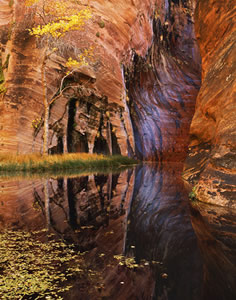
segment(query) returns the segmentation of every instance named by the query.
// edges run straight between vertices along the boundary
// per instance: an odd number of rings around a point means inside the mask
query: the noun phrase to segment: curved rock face
[[[46,67],[47,94],[49,99],[57,93],[62,79],[66,72],[65,63],[70,56],[73,58],[85,48],[94,46],[94,60],[86,70],[80,70],[71,79],[71,83],[80,89],[69,91],[54,103],[50,113],[50,131],[49,144],[50,152],[82,151],[126,154],[148,160],[182,158],[186,151],[188,130],[200,81],[200,60],[194,37],[193,20],[194,1],[153,1],[132,0],[108,1],[89,1],[94,17],[86,23],[84,31],[68,33],[63,39],[52,42],[52,47],[56,46],[59,50],[47,60]],[[25,153],[35,151],[42,151],[43,96],[42,67],[45,44],[30,36],[27,29],[32,27],[37,20],[32,7],[26,7],[23,1],[15,1],[10,7],[8,1],[0,1],[0,9],[3,17],[0,22],[2,67],[5,82],[1,96],[1,105],[0,136],[1,152]],[[86,7],[87,2],[76,7],[80,9]]]
[[[235,75],[236,63],[235,59],[236,55],[235,40],[236,42],[235,19],[235,2],[230,0],[226,1],[207,1],[199,0],[196,10],[196,32],[199,42],[202,59],[202,85],[197,100],[196,107],[196,111],[193,118],[190,130],[190,151],[185,166],[185,172],[184,177],[190,181],[194,182],[198,181],[197,190],[197,198],[202,201],[236,208],[236,124],[235,120],[236,112],[236,84]]]
[[[123,0],[119,2],[90,1],[93,17],[87,24],[83,31],[68,33],[63,39],[52,42],[59,50],[47,60],[46,68],[47,94],[49,99],[57,93],[61,81],[65,73],[65,62],[70,56],[74,58],[85,48],[94,46],[94,60],[91,65],[92,72],[80,72],[72,78],[73,83],[80,87],[79,92],[65,95],[56,101],[50,115],[50,147],[52,151],[56,151],[66,144],[65,140],[74,138],[73,142],[75,150],[86,149],[92,153],[96,144],[99,151],[104,148],[116,153],[128,154],[128,149],[132,154],[134,150],[134,143],[132,127],[126,102],[124,83],[121,64],[129,62],[132,48],[140,55],[146,54],[152,38],[152,24],[151,20],[154,9],[154,1],[142,1],[128,2]],[[1,12],[4,16],[4,24],[0,24],[2,65],[4,80],[4,92],[1,96],[1,130],[0,134],[1,144],[1,152],[18,152],[23,153],[42,150],[42,131],[40,122],[43,112],[43,96],[42,67],[44,48],[43,40],[36,42],[35,38],[30,36],[27,29],[34,26],[35,18],[33,8],[26,7],[23,1],[14,1],[13,7],[7,7],[7,1],[0,1]],[[77,128],[67,137],[70,126],[75,123]],[[70,107],[69,100],[76,99],[75,108]],[[76,8],[81,9],[88,5],[84,4]],[[73,115],[68,113],[77,110]],[[7,59],[7,67],[3,68]],[[88,74],[93,74],[92,79]]]
[[[169,1],[164,8],[160,6],[157,10],[159,14],[156,13],[153,25],[154,36],[152,45],[145,59],[135,56],[133,69],[131,74],[128,74],[127,85],[129,89],[131,113],[133,122],[136,147],[136,153],[140,159],[149,160],[172,160],[177,161],[183,159],[186,153],[186,148],[188,144],[188,136],[189,128],[195,105],[195,101],[200,85],[200,70],[201,66],[198,48],[195,41],[193,19],[194,5],[194,1]]]

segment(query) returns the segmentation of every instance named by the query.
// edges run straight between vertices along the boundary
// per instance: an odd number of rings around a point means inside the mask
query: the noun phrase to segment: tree
[[[46,70],[46,63],[52,54],[58,50],[56,47],[50,47],[53,43],[51,42],[62,38],[66,33],[77,30],[82,30],[86,21],[92,17],[90,8],[79,10],[75,8],[70,8],[69,4],[60,0],[51,0],[47,1],[33,0],[27,0],[26,5],[33,7],[36,15],[40,21],[39,25],[30,29],[29,30],[29,34],[38,38],[45,37],[43,58],[41,68],[41,72],[43,88],[44,124],[43,131],[43,154],[48,154],[49,119],[51,104],[61,96],[68,87],[64,87],[64,80],[75,71],[75,69],[82,65],[88,65],[87,60],[91,55],[91,49],[87,49],[78,56],[78,59],[69,58],[66,64],[68,71],[61,80],[59,91],[49,100],[47,93]]]

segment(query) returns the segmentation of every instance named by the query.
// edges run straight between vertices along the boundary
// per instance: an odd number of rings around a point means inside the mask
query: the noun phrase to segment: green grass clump
[[[193,190],[189,193],[189,198],[191,201],[195,201],[197,198],[197,193],[196,195],[197,191],[197,186],[195,186],[191,189]]]
[[[0,174],[4,176],[4,172],[11,173],[21,172],[26,173],[39,173],[43,174],[48,173],[58,173],[73,174],[80,173],[86,171],[93,171],[95,172],[100,171],[117,170],[138,163],[133,159],[118,155],[111,156],[107,156],[95,154],[81,153],[68,153],[70,154],[56,155],[50,155],[46,156],[38,154],[16,155],[0,155]]]

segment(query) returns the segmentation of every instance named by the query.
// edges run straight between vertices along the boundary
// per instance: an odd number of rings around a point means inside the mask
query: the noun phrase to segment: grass
[[[18,173],[16,172],[35,174],[35,173],[44,174],[46,173],[51,174],[55,174],[59,173],[64,174],[78,174],[85,171],[104,171],[121,169],[125,167],[133,165],[138,162],[133,159],[127,157],[118,155],[111,156],[107,156],[95,154],[81,153],[68,153],[70,154],[56,155],[50,155],[46,156],[39,154],[14,155],[10,154],[0,154],[0,175],[13,174]]]

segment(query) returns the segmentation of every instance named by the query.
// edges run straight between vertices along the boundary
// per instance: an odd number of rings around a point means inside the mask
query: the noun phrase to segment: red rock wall
[[[125,99],[126,98],[123,75],[121,64],[129,62],[132,48],[141,55],[145,55],[152,39],[152,19],[155,1],[115,1],[89,1],[94,16],[88,23],[84,31],[67,34],[64,39],[59,42],[57,55],[52,56],[47,62],[47,74],[48,96],[52,96],[58,89],[60,81],[63,76],[63,67],[67,58],[75,53],[79,53],[80,49],[85,47],[94,46],[94,52],[95,62],[90,66],[97,82],[92,87],[92,94],[97,94],[99,90],[98,102],[102,102],[105,97],[109,100],[102,115],[97,112],[95,124],[84,124],[89,128],[87,137],[88,149],[92,151],[102,116],[104,120],[100,130],[107,141],[108,124],[112,124],[113,134],[119,145],[122,154],[128,154],[128,145],[134,152],[134,141],[131,121],[129,115],[129,111]],[[1,96],[1,113],[0,128],[1,152],[18,152],[23,153],[42,150],[42,129],[35,138],[31,122],[41,117],[43,110],[42,100],[43,102],[41,75],[43,44],[37,44],[34,37],[29,36],[27,29],[33,26],[35,18],[30,8],[25,7],[24,1],[14,1],[13,7],[9,7],[8,1],[0,1],[0,10],[4,17],[4,22],[0,24],[1,40],[1,50],[3,62],[10,53],[8,68],[4,70],[6,83],[6,93]],[[51,147],[55,146],[54,131],[52,127],[60,118],[61,122],[59,126],[67,126],[67,118],[64,114],[66,102],[63,98],[55,104],[56,108],[51,114],[50,120],[51,128],[50,135]],[[103,20],[105,27],[101,28],[98,24]],[[84,3],[78,9],[86,7],[88,3]],[[64,128],[64,136],[67,130]]]
[[[235,40],[236,42],[236,30],[235,19],[236,15],[235,6],[235,1],[228,0],[226,1],[210,1],[199,0],[196,10],[196,33],[199,43],[202,60],[202,83],[196,104],[196,110],[191,124],[190,133],[190,151],[185,166],[185,172],[184,177],[190,181],[194,182],[198,182],[197,189],[197,197],[202,201],[236,208],[236,121],[236,82],[235,77],[236,63],[235,59],[236,55]]]
[[[47,74],[48,98],[52,97],[57,91],[64,72],[65,62],[69,56],[74,57],[83,47],[94,46],[95,61],[90,64],[89,70],[82,70],[75,81],[83,86],[82,92],[58,99],[51,110],[50,121],[50,144],[51,152],[64,150],[68,147],[69,151],[97,150],[113,148],[113,152],[137,156],[145,160],[167,159],[182,159],[186,152],[188,130],[199,85],[200,73],[199,57],[193,30],[193,19],[194,1],[135,0],[129,1],[109,1],[95,0],[89,2],[93,12],[93,19],[88,21],[84,31],[69,33],[56,45],[60,50],[47,61]],[[36,43],[35,38],[29,36],[27,29],[33,26],[35,19],[32,9],[25,7],[24,1],[15,0],[10,8],[8,1],[0,1],[0,10],[5,20],[0,25],[2,59],[4,63],[10,53],[8,68],[4,68],[6,93],[1,95],[0,111],[1,109],[0,132],[1,152],[13,152],[23,153],[42,150],[42,129],[32,129],[32,122],[42,117],[43,109],[43,99],[41,75],[44,43]],[[85,73],[91,74],[96,83],[86,84],[87,80],[81,80],[81,74],[86,79]],[[69,97],[77,99],[74,109],[69,103]],[[85,0],[78,8],[84,8],[88,4]],[[128,79],[123,70],[123,65],[129,72]],[[131,82],[125,84],[124,76]],[[87,103],[93,103],[89,110]],[[75,116],[69,113],[75,110]],[[74,128],[67,124],[75,124]],[[102,20],[105,26],[100,26]],[[141,69],[137,63],[141,62]],[[151,69],[145,70],[150,65]]]

